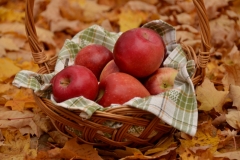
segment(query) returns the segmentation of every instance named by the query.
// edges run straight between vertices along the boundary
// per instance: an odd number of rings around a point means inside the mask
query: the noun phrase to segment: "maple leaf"
[[[10,78],[20,71],[20,68],[15,65],[13,60],[6,58],[0,58],[0,82],[3,82],[9,78]]]
[[[98,152],[94,149],[92,145],[86,144],[78,144],[77,142],[77,138],[73,138],[71,139],[65,143],[64,147],[61,150],[61,158],[71,159],[72,158],[95,160],[102,160],[102,159],[98,154]]]
[[[240,128],[240,111],[236,110],[228,110],[228,114],[226,114],[226,122],[231,126],[234,128],[239,130]]]
[[[121,12],[120,16],[119,14],[119,19],[120,31],[123,32],[127,31],[127,30],[139,27],[142,22],[142,20],[141,16],[138,15],[142,13],[141,12],[135,13],[137,12],[129,10],[127,11]]]
[[[230,85],[235,85],[240,86],[240,65],[238,64],[233,64],[231,65],[224,65],[224,66],[226,70],[225,75],[222,80],[222,82],[224,86],[225,90],[228,90]]]
[[[232,85],[230,85],[230,89],[229,96],[233,101],[233,106],[235,106],[239,109],[237,110],[240,110],[240,86]]]
[[[30,89],[22,88],[21,87],[13,97],[13,99],[6,102],[5,105],[6,106],[8,106],[12,108],[12,110],[24,111],[22,110],[26,109],[33,108],[37,107],[37,105],[34,98],[33,94]]]
[[[4,22],[6,23],[1,23],[0,26],[0,32],[5,34],[10,33],[16,34],[19,35],[26,37],[25,26],[24,24],[16,22],[10,23]],[[54,34],[50,31],[39,27],[36,27],[36,29],[39,41],[42,42],[44,42],[53,46],[57,46],[56,45],[53,39]]]
[[[227,158],[232,160],[236,160],[239,159],[240,155],[240,151],[231,151],[233,152],[220,153],[218,152],[214,154],[214,159],[217,158],[222,158],[226,159]]]
[[[193,158],[197,156],[200,157],[206,157],[204,158],[211,157],[217,150],[219,142],[220,144],[220,139],[217,134],[216,128],[213,125],[212,127],[211,121],[207,121],[209,122],[202,123],[202,124],[198,126],[198,129],[196,135],[190,139],[180,139],[181,145],[179,149],[180,153],[179,152],[180,156],[184,158],[187,154],[185,153],[189,153]]]
[[[202,84],[196,88],[196,90],[197,100],[202,103],[198,109],[200,110],[209,111],[213,109],[213,108],[218,112],[222,113],[222,107],[226,99],[229,92],[230,91],[219,91],[215,88],[213,83],[207,78],[205,78]]]
[[[14,22],[12,21],[18,22],[22,22],[25,16],[25,13],[23,12],[21,12],[10,9],[2,7],[0,7],[0,21],[3,22],[9,21],[10,22]]]
[[[0,146],[0,159],[14,158],[15,159],[22,159],[27,156],[33,158],[37,156],[37,152],[36,149],[31,149],[30,146],[30,136],[29,134],[23,135],[18,131],[20,130],[13,129],[15,130],[2,129],[2,132],[5,139],[4,144],[5,145]]]
[[[34,114],[33,112],[26,110],[19,112],[21,111],[13,111],[8,108],[4,107],[0,107],[0,128],[17,128],[23,134],[24,134],[28,133],[33,135],[35,134],[38,138],[42,133],[41,129],[36,125],[36,124],[33,120]]]

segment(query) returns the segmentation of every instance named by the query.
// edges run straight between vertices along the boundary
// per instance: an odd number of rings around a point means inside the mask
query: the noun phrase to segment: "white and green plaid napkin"
[[[184,52],[181,47],[176,41],[176,31],[172,26],[160,20],[156,20],[145,24],[142,27],[150,28],[158,32],[162,37],[166,45],[168,56],[164,62],[164,66],[172,67],[179,71],[176,77],[174,88],[169,91],[162,93],[158,95],[145,98],[139,98],[137,97],[125,103],[127,105],[149,111],[171,126],[190,135],[195,135],[197,128],[198,113],[194,87],[190,78],[193,74],[195,69],[195,64],[193,60],[187,60]],[[13,84],[18,87],[24,87],[33,89],[36,94],[41,97],[50,97],[54,104],[73,110],[78,110],[82,111],[79,116],[86,118],[90,118],[93,113],[98,110],[104,111],[104,108],[93,101],[86,99],[83,97],[74,98],[60,103],[56,103],[53,98],[51,93],[49,92],[50,82],[51,78],[58,72],[64,68],[65,59],[69,57],[69,65],[72,65],[75,57],[79,50],[85,46],[93,43],[100,44],[105,46],[112,51],[115,43],[121,33],[108,32],[98,25],[94,25],[76,34],[71,40],[67,39],[59,53],[57,62],[55,68],[55,72],[48,74],[39,74],[34,72],[23,70],[18,73],[15,77]],[[114,107],[119,105],[115,104],[108,107]]]

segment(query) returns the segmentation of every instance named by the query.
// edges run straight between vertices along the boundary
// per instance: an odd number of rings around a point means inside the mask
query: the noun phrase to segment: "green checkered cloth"
[[[195,135],[197,128],[198,113],[194,87],[190,77],[192,76],[195,70],[195,64],[193,60],[187,60],[186,55],[179,44],[176,41],[176,31],[172,26],[161,20],[155,20],[145,24],[142,27],[153,29],[161,35],[166,45],[168,56],[164,62],[164,66],[172,67],[179,71],[176,77],[173,89],[157,95],[144,98],[135,98],[123,104],[149,111],[171,126],[190,135]],[[104,108],[95,102],[82,97],[73,98],[60,103],[55,102],[52,95],[49,91],[50,85],[51,87],[50,81],[56,73],[63,69],[66,58],[69,58],[69,65],[73,65],[75,57],[79,50],[88,45],[93,43],[105,46],[112,51],[115,43],[121,33],[108,32],[98,25],[93,25],[75,35],[71,40],[67,39],[59,53],[57,62],[55,67],[55,71],[49,74],[40,74],[25,70],[20,71],[15,77],[13,84],[18,87],[24,87],[33,89],[36,94],[41,97],[50,97],[53,103],[59,106],[72,110],[80,110],[81,112],[79,116],[85,118],[90,118],[93,113],[98,110],[104,111]],[[114,107],[119,105],[115,104],[108,107]]]

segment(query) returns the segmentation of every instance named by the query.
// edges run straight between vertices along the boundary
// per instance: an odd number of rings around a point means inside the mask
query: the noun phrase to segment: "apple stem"
[[[64,66],[64,68],[68,67],[69,59],[70,58],[66,58]]]

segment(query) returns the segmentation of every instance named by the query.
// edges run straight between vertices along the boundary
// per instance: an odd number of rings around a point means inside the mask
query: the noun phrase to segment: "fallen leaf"
[[[226,115],[226,122],[231,126],[234,128],[239,130],[240,128],[240,111],[236,110],[228,110],[228,113]]]
[[[0,83],[0,95],[1,95],[5,93],[11,89],[9,88],[13,87],[8,83],[4,84]]]
[[[223,86],[224,84],[224,89],[227,90],[229,90],[230,85],[233,85],[240,86],[240,65],[238,64],[234,64],[230,65],[224,65],[224,66],[226,70],[225,74],[222,80]]]
[[[22,36],[26,37],[25,25],[21,23],[15,22],[13,23],[1,23],[0,26],[0,33],[1,33],[8,34],[6,33],[18,34]],[[53,39],[54,34],[50,31],[42,28],[36,27],[37,35],[38,35],[38,39],[40,42],[44,42],[53,46],[57,46],[56,45]]]
[[[102,159],[98,154],[98,152],[94,149],[92,145],[86,144],[78,144],[77,142],[77,138],[73,138],[68,141],[67,141],[61,151],[61,157],[64,158],[69,159],[73,158],[95,160],[102,160]]]
[[[0,58],[0,82],[3,82],[9,78],[10,78],[20,71],[20,68],[15,65],[14,63],[15,62],[10,59],[4,58]],[[9,69],[6,69],[7,68]]]
[[[216,18],[217,16],[221,14],[222,13],[218,10],[221,8],[225,7],[229,5],[228,2],[231,0],[225,0],[217,1],[211,0],[213,1],[205,0],[204,1],[204,2],[207,12],[207,14],[210,20],[211,19]]]
[[[209,111],[213,109],[213,108],[218,112],[222,113],[222,107],[226,99],[229,92],[227,91],[219,91],[215,88],[213,83],[207,78],[205,78],[202,84],[196,88],[197,99],[201,104],[199,108],[198,109],[200,110]]]
[[[214,158],[217,157],[228,158],[232,160],[236,160],[239,159],[240,155],[240,151],[234,151],[230,152],[222,153],[217,152],[214,154]]]
[[[210,21],[209,22],[211,33],[211,42],[213,46],[221,46],[227,48],[231,48],[234,44],[235,41],[238,41],[236,40],[240,38],[239,37],[237,33],[237,25],[235,21],[230,19],[229,19],[227,15],[222,15],[218,18]],[[213,0],[212,2],[214,2]]]
[[[32,92],[31,89],[21,88],[20,88],[17,93],[14,94],[16,95],[14,95],[12,100],[7,101],[4,106],[7,107],[11,107],[12,110],[24,111],[22,110],[26,109],[33,108],[37,107],[37,104],[36,103]]]
[[[179,150],[180,151],[179,153],[180,155],[183,159],[189,154],[190,157],[194,159],[194,158],[201,157],[206,157],[204,158],[211,157],[217,150],[219,142],[220,144],[220,140],[215,130],[217,129],[213,126],[212,125],[210,121],[209,121],[198,126],[198,129],[196,135],[190,139],[180,139],[180,143],[181,143]]]
[[[0,127],[1,129],[6,128],[14,128],[19,129],[19,131],[23,134],[29,133],[30,134],[34,135],[34,134],[39,137],[42,133],[41,129],[37,126],[33,120],[34,114],[33,112],[26,110],[19,112],[21,111],[13,111],[5,107],[0,107]]]
[[[121,12],[119,16],[119,20],[120,30],[122,32],[124,32],[131,29],[139,27],[143,20],[142,20],[141,16],[138,15],[142,13],[143,12],[138,12],[136,13],[135,11],[127,10],[128,11]]]
[[[0,21],[3,22],[23,22],[25,15],[25,13],[23,12],[16,11],[14,10],[2,7],[0,7]]]
[[[231,98],[233,102],[233,106],[235,106],[239,109],[237,110],[240,110],[240,86],[234,85],[230,85],[229,97]]]
[[[61,5],[63,7],[65,7],[65,4],[68,3],[67,0],[57,1],[59,0],[52,0],[48,5],[46,10],[41,13],[41,16],[45,18],[50,25],[50,30],[53,32],[61,31],[65,29],[70,28],[74,30],[78,30],[78,28],[79,22],[76,20],[72,21],[65,19],[61,16],[60,9]]]
[[[58,131],[50,131],[52,132],[48,132],[48,133],[55,142],[61,146],[59,147],[63,147],[68,140],[68,137],[64,136],[63,134]]]
[[[2,129],[2,132],[5,139],[4,144],[5,145],[0,146],[0,153],[2,153],[0,156],[5,158],[8,157],[14,157],[17,159],[23,158],[26,156],[33,158],[37,156],[37,152],[36,149],[30,149],[30,136],[29,134],[23,135],[17,130],[15,128],[14,130]]]

